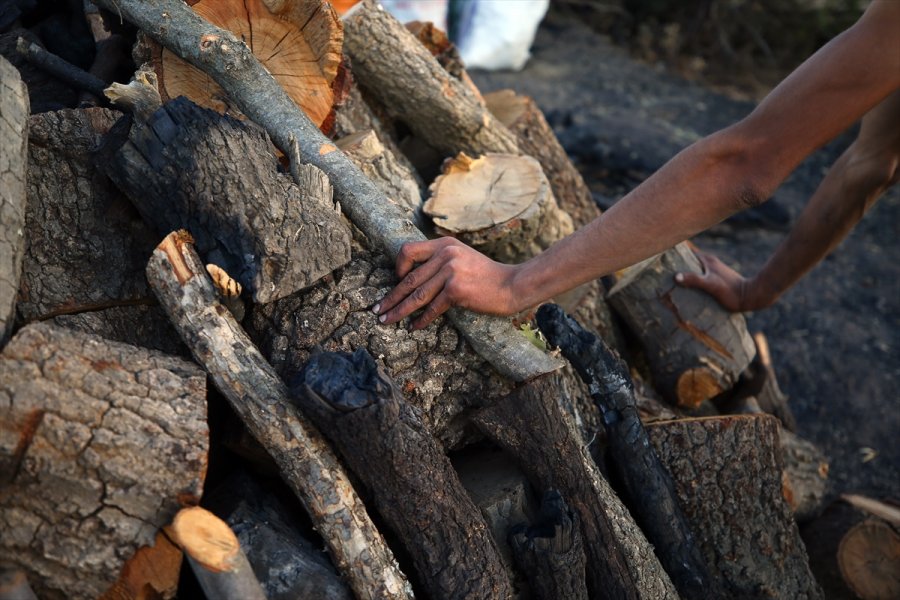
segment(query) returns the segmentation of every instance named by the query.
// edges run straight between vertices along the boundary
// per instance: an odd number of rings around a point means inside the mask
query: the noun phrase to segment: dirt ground
[[[900,500],[900,417],[897,409],[900,381],[900,225],[900,191],[896,187],[883,198],[838,250],[771,308],[747,316],[751,331],[763,331],[768,337],[780,383],[797,418],[799,434],[817,444],[830,459],[830,497],[849,492]],[[586,26],[553,14],[541,26],[533,48],[533,58],[522,72],[472,73],[482,91],[510,88],[533,97],[546,113],[559,138],[578,165],[602,206],[609,206],[686,145],[741,118],[754,108],[751,102],[735,100],[635,59]],[[756,271],[776,247],[829,166],[852,139],[852,130],[809,158],[761,208],[740,215],[695,238],[695,243],[748,275]]]

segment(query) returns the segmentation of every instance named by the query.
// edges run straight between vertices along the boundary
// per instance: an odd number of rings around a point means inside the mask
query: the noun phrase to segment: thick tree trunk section
[[[177,0],[97,0],[98,4],[120,14],[179,55],[205,71],[228,92],[229,96],[250,119],[263,126],[279,148],[316,166],[328,175],[343,210],[372,243],[395,259],[404,242],[424,240],[424,236],[384,196],[309,120],[292,102],[272,77],[251,54],[248,48],[231,34],[208,24]],[[519,382],[562,367],[561,361],[538,350],[514,330],[508,320],[452,309],[447,315],[477,352],[486,358],[501,374]]]
[[[807,554],[789,507],[783,497],[777,420],[771,417],[753,415],[689,419],[656,423],[647,426],[647,431],[660,457],[674,478],[680,502],[695,532],[708,564],[729,597],[801,599],[821,598],[821,592],[809,569]]]
[[[533,597],[537,600],[588,600],[585,576],[585,566],[586,560],[583,548],[578,517],[565,503],[559,493],[550,489],[543,497],[540,518],[530,526],[523,524],[509,534],[517,564],[527,576]]]
[[[707,567],[676,495],[671,477],[652,448],[638,413],[633,386],[627,366],[597,337],[584,329],[555,305],[547,304],[538,309],[537,323],[551,345],[558,346],[591,390],[591,395],[600,410],[606,433],[609,457],[622,482],[635,518],[653,546],[662,564],[671,577],[682,598],[698,600],[715,594]]]
[[[290,380],[291,397],[332,441],[349,467],[367,487],[381,516],[397,535],[411,557],[421,586],[432,599],[510,599],[512,590],[497,548],[479,511],[467,494],[450,463],[415,409],[408,404],[395,384],[376,364],[367,351],[359,349],[354,354],[322,353],[314,355],[302,372]]]
[[[476,157],[487,152],[518,153],[515,137],[495,118],[469,87],[446,71],[417,38],[389,13],[372,0],[364,0],[343,17],[345,30],[344,49],[351,59],[353,72],[362,87],[385,107],[393,117],[405,122],[415,135],[448,156],[463,152]]]
[[[555,388],[550,378],[542,377],[525,384],[503,399],[475,414],[472,419],[480,430],[514,456],[537,489],[557,489],[580,518],[587,562],[587,581],[590,598],[617,598],[675,599],[679,596],[642,532],[608,484],[602,477],[588,454],[584,444],[558,406]]]
[[[196,105],[183,97],[166,103],[144,123],[135,123],[121,147],[114,143],[105,149],[104,170],[119,187],[126,192],[145,220],[162,236],[181,227],[189,229],[197,242],[197,249],[208,261],[224,269],[252,294],[254,301],[266,303],[298,291],[350,260],[350,233],[331,197],[331,187],[324,174],[304,172],[302,189],[276,170],[277,162],[267,138],[260,130]]]
[[[206,469],[208,442],[204,374],[191,363],[158,353],[45,324],[34,324],[22,329],[0,355],[0,478],[4,485],[0,494],[0,559],[26,571],[41,598],[98,598],[116,579],[126,560],[142,547],[152,546],[158,529],[167,524],[182,505],[199,501]]]
[[[172,352],[178,348],[177,335],[160,312],[150,304],[157,304],[149,290],[143,270],[156,240],[124,195],[94,166],[95,152],[103,136],[122,114],[106,109],[93,108],[80,110],[70,109],[32,116],[29,123],[29,155],[25,236],[26,246],[17,312],[19,320],[26,322],[54,318],[60,324],[87,332],[92,331],[115,340]]]
[[[29,109],[27,90],[15,68],[0,56],[0,350],[4,346],[12,330],[16,299],[21,274],[25,243],[24,233],[26,198],[27,132]]]
[[[655,386],[667,401],[685,408],[695,408],[704,401],[731,388],[754,355],[755,349],[742,315],[728,312],[706,293],[676,285],[673,276],[678,272],[691,271],[700,272],[701,267],[698,260],[685,242],[659,255],[628,269],[609,293],[609,301],[640,340],[648,361]]]
[[[838,561],[842,577],[858,597],[864,600],[879,600],[900,597],[900,536],[896,527],[878,519],[868,519],[851,528],[842,538],[838,551]]]
[[[600,212],[587,185],[578,171],[572,163],[540,109],[532,99],[526,96],[518,95],[512,90],[501,90],[484,95],[486,104],[491,113],[515,135],[520,150],[540,162],[549,181],[557,202],[562,209],[569,213],[577,229],[595,218]]]
[[[189,234],[176,232],[169,235],[154,252],[147,267],[148,280],[170,318],[197,361],[202,365],[252,434],[269,452],[279,466],[283,478],[303,503],[329,548],[334,561],[359,598],[409,598],[411,593],[408,584],[397,568],[390,551],[370,520],[345,473],[323,438],[289,403],[286,388],[218,298],[202,263],[194,250]]]
[[[190,565],[207,598],[226,600],[267,600],[263,590],[256,578],[235,534],[227,524],[210,512],[200,507],[192,507],[181,510],[176,516],[170,529],[175,539],[184,551]]]
[[[434,220],[436,231],[441,234],[454,236],[498,261],[509,263],[521,263],[537,254],[573,231],[571,217],[558,207],[539,163],[531,157],[515,155],[491,153],[475,159],[463,154],[445,162],[443,173],[429,186],[430,197],[424,206],[424,212]]]

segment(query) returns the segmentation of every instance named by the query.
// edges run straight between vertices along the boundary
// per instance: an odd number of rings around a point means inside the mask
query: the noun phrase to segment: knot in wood
[[[201,50],[208,50],[219,40],[219,36],[212,34],[207,34],[202,36],[200,44]],[[224,45],[222,50],[226,49]]]

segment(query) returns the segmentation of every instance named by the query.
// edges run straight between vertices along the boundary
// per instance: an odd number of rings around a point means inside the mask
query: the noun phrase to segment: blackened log
[[[31,31],[23,28],[17,28],[8,32],[0,34],[0,55],[4,56],[11,64],[17,68],[23,81],[27,85],[31,112],[34,114],[74,107],[77,102],[77,91],[32,64],[23,56],[16,49],[19,38],[23,38],[30,42],[42,44],[40,38]]]
[[[362,599],[387,598],[410,598],[411,591],[383,539],[372,523],[345,472],[321,435],[290,403],[285,386],[218,298],[204,266],[193,247],[189,234],[181,230],[168,235],[154,252],[147,266],[147,277],[162,305],[194,356],[256,439],[268,450],[280,468],[282,477],[305,506],[318,530],[328,546],[335,564],[346,578],[356,595]]]
[[[27,90],[17,70],[0,55],[0,350],[4,346],[12,330],[16,299],[22,268],[25,244],[24,228],[25,224],[27,156],[29,104]]]
[[[534,486],[540,489],[557,489],[579,516],[587,560],[587,580],[589,595],[593,598],[677,599],[678,594],[643,533],[609,485],[602,477],[579,436],[558,405],[557,386],[548,375],[522,385],[508,396],[473,414],[473,422],[487,436],[513,455]]]
[[[548,303],[537,311],[537,324],[551,345],[559,347],[591,390],[591,395],[600,410],[607,437],[609,457],[624,486],[626,497],[634,515],[683,598],[700,600],[714,593],[706,564],[678,500],[671,477],[652,448],[638,413],[633,384],[626,365],[598,337],[584,329],[557,306]]]
[[[292,294],[346,263],[350,255],[350,232],[332,199],[331,188],[326,177],[313,167],[302,166],[299,186],[286,175],[277,173],[277,159],[263,132],[237,120],[200,107],[183,97],[168,102],[144,122],[132,125],[127,141],[104,148],[103,169],[121,190],[125,191],[143,217],[162,236],[175,229],[188,228],[196,240],[198,251],[209,261],[224,269],[252,294],[254,301],[264,303]]]
[[[17,42],[17,51],[32,64],[65,83],[77,89],[86,91],[97,97],[103,97],[103,90],[106,86],[105,81],[49,52],[40,46],[23,38],[19,38]]]
[[[290,155],[296,146],[302,159],[319,168],[329,176],[342,209],[375,246],[394,259],[405,242],[426,239],[357,167],[321,133],[289,98],[273,78],[253,56],[248,47],[230,33],[210,25],[178,0],[97,0],[98,4],[121,15],[180,56],[206,72],[223,88],[246,116],[263,127],[278,147]],[[554,371],[563,365],[560,361],[538,350],[514,330],[509,320],[479,315],[460,309],[450,309],[448,316],[477,352],[484,357],[502,374],[516,381],[523,381],[542,373]]]
[[[577,514],[570,509],[556,490],[548,490],[543,496],[539,518],[532,525],[522,523],[508,533],[518,567],[526,574],[532,595],[538,600],[588,600],[585,576],[585,558]]]
[[[290,380],[291,397],[333,442],[348,466],[367,487],[381,516],[397,535],[411,556],[422,589],[435,599],[510,599],[512,590],[496,546],[478,509],[467,495],[450,463],[414,408],[407,403],[393,382],[363,349],[352,353],[320,353],[313,356],[303,371]]]

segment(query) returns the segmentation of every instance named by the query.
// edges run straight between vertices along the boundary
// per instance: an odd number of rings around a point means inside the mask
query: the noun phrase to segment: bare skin
[[[874,200],[898,177],[898,125],[900,118],[900,3],[895,0],[875,0],[856,24],[823,47],[780,84],[745,119],[690,146],[598,218],[526,263],[515,265],[498,264],[451,237],[404,245],[396,262],[396,272],[401,281],[373,309],[384,323],[394,323],[423,308],[411,327],[422,329],[453,305],[488,314],[509,315],[524,310],[586,282],[653,256],[740,211],[763,202],[803,159],[865,115],[863,130],[854,145],[839,159],[780,248],[755,279],[747,280],[712,257],[704,256],[705,277],[684,277],[683,284],[706,289],[732,310],[746,310],[768,305],[842,240]]]

